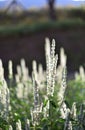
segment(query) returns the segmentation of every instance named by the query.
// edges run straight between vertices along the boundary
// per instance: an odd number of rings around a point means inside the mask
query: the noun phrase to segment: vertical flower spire
[[[83,81],[85,81],[85,72],[83,66],[81,66],[79,67],[80,79]]]
[[[16,130],[22,130],[21,125],[21,121],[19,119],[17,123],[16,121]]]
[[[64,130],[72,130],[72,122],[70,120],[70,112],[68,108],[66,119],[64,127]]]
[[[9,130],[13,130],[12,126],[10,124],[9,129]]]
[[[76,119],[77,117],[77,116],[76,113],[77,115],[76,111],[77,113],[76,105],[75,101],[72,106],[71,113],[73,119]]]
[[[64,48],[61,48],[60,51],[60,64],[63,69],[66,65],[67,59],[67,57],[64,51]]]
[[[21,72],[22,78],[21,79],[23,84],[25,85],[25,84],[28,79],[28,68],[26,66],[25,59],[21,59]]]
[[[30,130],[30,123],[29,119],[26,119],[25,130]]]
[[[21,66],[19,65],[18,64],[16,70],[17,68],[17,76],[18,74],[20,81],[22,77],[22,75]]]
[[[13,79],[13,68],[12,70],[13,65],[11,59],[8,63],[8,67],[9,75],[8,74],[9,79]]]
[[[4,77],[4,70],[1,58],[0,60],[0,79],[1,83],[3,83]]]
[[[65,93],[67,85],[66,81],[67,73],[66,68],[67,67],[63,68],[62,76],[62,80],[60,89],[58,93],[58,104],[61,105],[64,100]]]
[[[38,125],[40,121],[40,118],[42,110],[42,104],[40,103],[39,94],[39,84],[36,76],[37,76],[33,71],[32,75],[33,81],[33,89],[34,103],[34,108],[31,109],[31,113],[32,123],[34,126]]]
[[[49,96],[53,96],[54,92],[55,81],[56,73],[56,69],[58,57],[58,55],[55,55],[55,41],[53,38],[51,48],[50,47],[50,42],[48,38],[46,38],[45,50],[46,56],[46,67],[47,71],[46,69],[47,75],[47,95]]]
[[[4,75],[4,71],[3,67],[2,60],[0,60],[0,84],[1,82],[0,87],[0,111],[1,115],[3,118],[8,119],[9,110],[10,106],[10,93],[8,88],[7,83],[5,80]]]
[[[37,107],[35,106],[39,105],[39,88],[38,83],[36,77],[36,76],[33,72],[32,76],[33,80],[33,89],[34,95],[33,93],[34,97],[34,106]]]

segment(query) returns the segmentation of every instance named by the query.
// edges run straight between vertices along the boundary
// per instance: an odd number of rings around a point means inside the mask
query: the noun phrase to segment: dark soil
[[[85,31],[84,29],[77,29],[63,30],[51,29],[47,30],[31,34],[32,35],[28,34],[21,35],[23,34],[16,35],[4,36],[0,36],[0,58],[2,59],[3,63],[3,64],[5,68],[6,74],[7,72],[7,68],[8,60],[13,60],[14,66],[20,63],[20,59],[23,58],[27,59],[26,60],[26,62],[29,67],[29,68],[31,72],[32,66],[31,68],[32,62],[32,60],[36,59],[38,63],[42,63],[45,69],[45,56],[44,52],[45,38],[48,37],[49,37],[51,41],[54,37],[56,41],[56,53],[59,53],[60,47],[62,47],[64,48],[66,53],[68,57],[68,62],[67,64],[69,72],[72,71],[73,73],[73,71],[78,69],[80,65],[84,65],[85,66]],[[14,68],[14,73],[15,71],[15,66]]]

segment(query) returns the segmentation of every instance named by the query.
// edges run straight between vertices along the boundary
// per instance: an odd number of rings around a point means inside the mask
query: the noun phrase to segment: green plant
[[[76,79],[67,82],[66,78],[67,76],[67,72],[66,65],[67,57],[65,53],[63,48],[61,48],[60,53],[60,65],[56,68],[57,64],[58,56],[55,52],[55,41],[53,38],[51,48],[50,46],[50,42],[48,38],[46,38],[45,52],[46,56],[46,71],[44,71],[41,64],[39,65],[37,70],[37,65],[36,61],[33,61],[33,66],[32,77],[30,77],[28,72],[29,72],[24,59],[21,59],[21,63],[17,67],[17,73],[14,78],[14,76],[12,68],[12,61],[9,61],[8,67],[9,73],[9,82],[7,83],[4,77],[4,70],[3,65],[1,59],[0,62],[0,128],[3,130],[55,130],[84,130],[85,128],[85,95],[83,90],[85,89],[84,83],[85,83],[84,79],[85,73],[84,75],[84,70],[81,68],[80,74],[77,75]]]

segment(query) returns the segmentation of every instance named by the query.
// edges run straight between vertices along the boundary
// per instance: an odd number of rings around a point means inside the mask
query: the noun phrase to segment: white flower
[[[30,123],[29,119],[26,119],[25,130],[30,130]]]
[[[54,92],[55,83],[56,73],[56,69],[58,57],[59,56],[55,55],[55,41],[53,38],[51,48],[50,47],[50,42],[48,38],[46,38],[45,50],[46,56],[46,67],[47,71],[46,69],[47,79],[47,95],[49,96],[53,96]]]
[[[64,102],[63,102],[60,108],[60,112],[61,116],[62,119],[66,119],[68,115],[68,112],[70,112],[70,108],[69,110]]]
[[[1,58],[0,61],[0,81],[3,82],[4,78],[4,70]]]
[[[64,97],[67,85],[66,82],[66,74],[67,76],[66,72],[66,68],[67,67],[63,68],[62,76],[62,80],[60,89],[58,93],[58,104],[61,105],[64,99]]]
[[[17,69],[17,75],[18,73],[20,80],[22,76],[21,68],[19,64],[16,69]]]
[[[9,130],[13,130],[12,126],[10,124],[9,129]]]
[[[22,130],[21,125],[21,121],[19,119],[17,123],[16,121],[16,130]]]
[[[66,54],[65,56],[64,48],[61,48],[60,51],[60,64],[62,67],[63,68],[66,66],[67,58]]]
[[[71,113],[72,117],[75,119],[76,119],[77,114],[76,116],[77,109],[76,108],[76,103],[74,102],[72,106]]]
[[[79,71],[81,80],[84,81],[85,81],[85,72],[83,66],[80,66]]]
[[[12,67],[12,63],[11,59],[8,63],[8,67],[9,75],[9,79],[12,79],[13,77],[13,71]]]

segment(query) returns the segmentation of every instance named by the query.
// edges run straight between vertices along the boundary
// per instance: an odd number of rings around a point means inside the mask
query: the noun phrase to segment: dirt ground
[[[24,35],[20,34],[16,36],[0,36],[0,58],[2,59],[3,63],[3,64],[5,68],[6,74],[7,72],[7,68],[8,60],[13,60],[14,66],[14,73],[15,71],[15,65],[19,64],[21,58],[25,58],[26,60],[26,62],[31,72],[32,66],[32,60],[36,59],[38,63],[42,63],[45,69],[45,56],[44,52],[45,39],[46,37],[50,38],[51,41],[54,37],[56,41],[56,53],[60,54],[59,53],[60,47],[62,47],[64,48],[66,53],[68,57],[67,64],[69,72],[73,72],[74,70],[78,70],[78,67],[81,65],[85,66],[85,31],[84,29],[78,29],[62,30],[58,30],[54,29],[52,30],[47,30],[35,33],[30,35],[31,34],[26,34]]]

